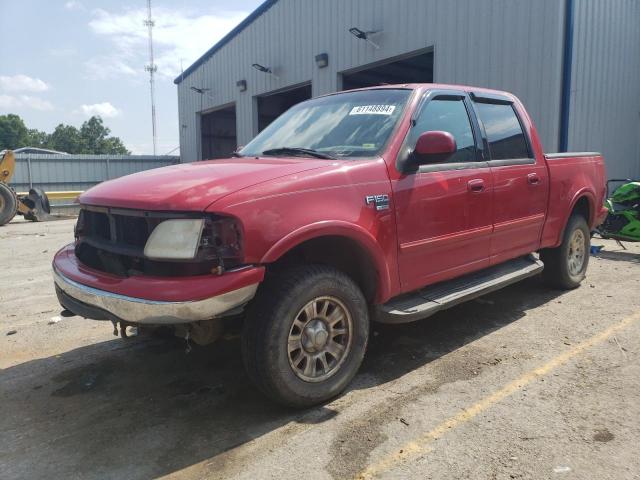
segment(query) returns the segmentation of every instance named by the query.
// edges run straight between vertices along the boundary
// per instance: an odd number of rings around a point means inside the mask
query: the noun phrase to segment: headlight
[[[144,252],[145,257],[152,259],[193,259],[196,255],[199,245],[204,223],[204,219],[172,219],[163,221],[154,228],[145,245]]]

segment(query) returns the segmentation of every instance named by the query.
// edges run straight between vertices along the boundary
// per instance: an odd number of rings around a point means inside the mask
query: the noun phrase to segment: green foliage
[[[49,148],[60,151],[70,153],[94,153],[85,151],[84,152],[82,141],[79,130],[75,127],[70,125],[59,124],[49,136],[47,144]]]
[[[48,144],[49,140],[49,136],[46,132],[40,131],[36,129],[29,129],[27,136],[26,144],[33,147],[46,148]]]
[[[94,116],[84,122],[79,129],[71,125],[59,124],[51,134],[33,129],[28,129],[21,118],[13,113],[6,115],[0,115],[0,150],[9,148],[14,149],[28,146],[52,149],[73,154],[107,154],[126,155],[130,153],[119,138],[110,136],[110,130],[99,116]]]
[[[11,148],[17,148],[20,146],[24,146],[28,140],[28,130],[22,119],[18,115],[12,114],[0,116],[0,150]]]
[[[93,116],[81,126],[79,133],[86,153],[92,153],[127,154],[129,153],[120,139],[116,137],[109,137],[110,129],[104,126],[103,121],[99,116]]]

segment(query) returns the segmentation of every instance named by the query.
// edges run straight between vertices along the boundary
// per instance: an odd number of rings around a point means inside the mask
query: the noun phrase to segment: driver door
[[[436,130],[447,131],[454,136],[458,150],[445,162],[422,164],[414,171],[403,174],[393,183],[399,245],[399,270],[402,288],[405,292],[489,266],[489,256],[493,217],[493,188],[491,170],[482,155],[479,130],[465,91],[430,91],[413,121],[400,154],[410,155],[421,133]]]

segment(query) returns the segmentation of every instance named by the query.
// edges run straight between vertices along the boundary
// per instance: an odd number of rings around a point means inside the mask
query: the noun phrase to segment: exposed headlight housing
[[[154,228],[145,245],[144,250],[144,256],[148,258],[157,260],[166,259],[178,260],[189,259],[193,259],[197,254],[204,226],[204,219],[175,219],[165,220],[160,223]]]
[[[242,265],[244,261],[244,229],[240,219],[222,214],[189,212],[158,212],[91,206],[82,206],[75,229],[76,244],[75,253],[81,262],[91,268],[123,277],[135,275],[168,276],[172,277],[217,274]]]

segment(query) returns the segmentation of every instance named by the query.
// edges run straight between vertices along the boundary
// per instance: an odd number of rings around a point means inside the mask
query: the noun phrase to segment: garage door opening
[[[382,64],[377,64],[352,72],[342,74],[342,89],[347,90],[387,84],[422,83],[433,83],[433,51],[429,51]]]
[[[201,148],[203,160],[209,159],[224,158],[229,156],[237,149],[236,120],[236,111],[235,104],[209,113],[201,114]]]
[[[274,120],[292,106],[303,101],[311,98],[312,94],[311,84],[307,84],[302,86],[275,93],[264,95],[257,97],[258,119],[258,131],[262,131],[265,128]]]

